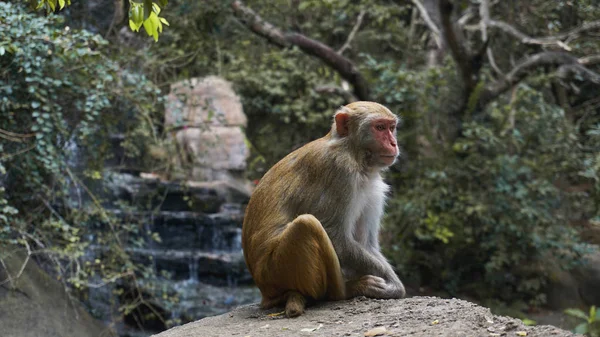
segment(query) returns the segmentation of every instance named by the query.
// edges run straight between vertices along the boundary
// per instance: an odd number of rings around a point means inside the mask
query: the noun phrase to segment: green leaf
[[[65,6],[65,0],[58,0],[59,4],[59,8],[62,10]]]
[[[588,333],[589,329],[589,328],[587,323],[580,323],[574,330],[574,332],[578,334],[584,334]]]
[[[168,26],[169,26],[169,24],[167,20],[165,18],[161,17],[159,18],[162,23]]]
[[[588,315],[581,310],[579,309],[567,309],[563,311],[565,312],[564,313],[571,316],[576,317],[583,319],[587,321],[588,317]]]
[[[1,56],[5,54],[5,50],[4,46],[0,46],[0,56]]]
[[[157,28],[154,24],[154,22],[150,19],[148,19],[143,22],[143,26],[146,32],[149,36],[153,36],[157,29]]]
[[[132,31],[138,32],[140,27],[137,25],[136,24],[133,20],[129,20],[129,26]]]

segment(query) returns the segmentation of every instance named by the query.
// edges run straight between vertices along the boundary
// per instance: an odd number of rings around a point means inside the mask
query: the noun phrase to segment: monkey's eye
[[[394,125],[390,127],[390,131],[395,132],[397,129],[397,127],[398,126]]]
[[[376,130],[381,131],[385,130],[386,129],[384,125],[376,125]]]

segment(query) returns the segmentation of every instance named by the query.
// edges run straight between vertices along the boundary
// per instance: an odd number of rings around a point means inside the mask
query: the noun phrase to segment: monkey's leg
[[[345,295],[345,284],[342,277],[339,261],[329,237],[321,224],[313,215],[306,214],[299,216],[286,226],[280,237],[278,245],[274,252],[272,261],[275,265],[273,269],[275,278],[277,278],[279,287],[288,290],[286,294],[286,314],[290,317],[298,316],[303,312],[305,304],[305,297],[316,299],[343,299]]]

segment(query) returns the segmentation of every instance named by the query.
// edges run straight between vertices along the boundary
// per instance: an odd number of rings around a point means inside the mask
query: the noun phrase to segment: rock
[[[176,138],[177,142],[184,150],[187,155],[191,156],[191,174],[188,179],[200,181],[226,180],[239,175],[246,167],[246,159],[250,153],[245,142],[245,136],[242,130],[238,127],[213,126],[208,129],[192,128],[180,130],[176,133]]]
[[[590,255],[585,258],[585,264],[576,268],[573,272],[578,283],[578,287],[579,293],[584,302],[588,306],[600,306],[600,252]]]
[[[221,211],[222,206],[228,203],[243,204],[249,200],[251,188],[243,182],[233,181],[194,182],[186,181],[180,182],[166,181],[154,176],[140,176],[128,173],[116,172],[108,172],[104,179],[104,188],[103,197],[108,201],[104,206],[108,208],[115,208],[112,202],[123,200],[144,209],[150,208],[165,211],[189,211],[207,213],[216,213]]]
[[[373,332],[376,328],[388,335],[397,336],[425,337],[436,336],[490,336],[569,337],[576,334],[551,326],[525,326],[523,322],[517,319],[492,315],[489,309],[463,300],[454,299],[448,300],[431,297],[416,297],[400,300],[377,300],[362,297],[344,301],[321,303],[309,308],[304,315],[293,319],[288,319],[281,315],[268,315],[283,310],[279,308],[267,311],[261,310],[257,304],[243,306],[223,315],[205,318],[198,321],[170,329],[154,336],[159,337],[265,336],[362,336]]]
[[[247,122],[247,118],[243,112],[242,105],[240,99],[234,92],[230,83],[224,79],[214,76],[209,76],[204,78],[194,78],[178,82],[173,84],[168,99],[165,117],[165,125],[168,126],[188,125],[188,127],[194,127],[203,126],[207,124],[213,125],[236,126],[246,126]]]
[[[30,259],[20,276],[13,282],[6,282],[0,286],[0,336],[5,337],[68,337],[72,336],[83,337],[111,336],[109,329],[91,317],[83,307],[75,299],[70,299],[62,284],[51,277],[38,267],[35,261]],[[25,254],[21,252],[1,257],[9,273],[0,263],[0,283],[4,282],[10,274],[13,278],[18,274],[25,259]],[[15,247],[0,247],[0,251],[7,252],[15,249]]]
[[[587,309],[591,305],[600,306],[600,252],[596,252],[583,258],[585,263],[568,271],[561,270],[557,267],[550,268],[550,281],[547,287],[546,293],[547,297],[547,308],[555,310],[562,310],[570,308],[576,308]]]
[[[172,173],[174,177],[187,180],[200,181],[226,181],[244,188],[250,187],[243,176],[249,151],[242,128],[246,126],[247,122],[240,100],[233,90],[230,83],[223,79],[213,76],[203,78],[194,78],[173,84],[167,101],[165,116],[165,125],[173,130],[174,140],[177,152],[173,159],[175,169]]]
[[[563,270],[556,266],[549,272],[550,279],[547,286],[546,295],[547,299],[546,303],[546,307],[555,310],[563,310],[569,308],[579,308],[585,306],[583,299],[580,295],[578,282],[572,272]]]

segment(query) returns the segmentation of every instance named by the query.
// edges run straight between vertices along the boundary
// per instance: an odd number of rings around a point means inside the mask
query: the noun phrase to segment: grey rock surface
[[[449,300],[432,297],[415,297],[399,300],[375,300],[362,297],[345,301],[321,303],[308,308],[305,314],[296,319],[289,319],[277,314],[279,310],[262,311],[257,304],[243,306],[223,315],[207,318],[168,330],[154,336],[159,337],[184,337],[201,336],[205,337],[228,336],[273,336],[405,336],[420,337],[443,336],[447,337],[490,336],[566,337],[575,334],[552,326],[525,326],[522,321],[512,318],[492,315],[489,309],[463,300],[453,299]]]

